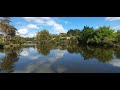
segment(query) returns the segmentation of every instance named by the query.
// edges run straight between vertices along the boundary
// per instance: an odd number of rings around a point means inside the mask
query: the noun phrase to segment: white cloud
[[[65,29],[61,26],[63,25],[58,24],[54,24],[53,26],[53,30],[54,30],[58,33],[66,33]]]
[[[53,27],[54,32],[59,33],[65,33],[66,31],[60,23],[59,25],[56,21],[49,17],[24,17],[22,18],[29,22],[33,22],[37,24],[38,25],[49,26]]]
[[[46,25],[51,26],[57,23],[53,20],[48,20],[46,23]]]
[[[28,29],[26,28],[22,28],[24,29],[19,29],[18,32],[23,35],[27,34],[28,33]]]
[[[55,68],[55,72],[51,67],[58,59],[62,58],[67,51],[65,50],[56,50],[56,51],[55,55],[47,59],[41,60],[37,60],[37,62],[31,63],[31,62],[26,64],[25,67],[21,68],[23,69],[15,70],[15,73],[33,73],[31,72],[36,73],[53,73],[57,72],[58,73],[62,73],[66,71],[67,69],[68,68],[64,67],[65,66],[60,64],[56,66],[58,67]],[[27,60],[31,59],[29,60],[33,59],[35,62],[35,60],[40,58],[40,54],[38,54],[35,56],[30,55],[30,54],[29,52],[27,57],[27,55],[24,57],[30,58]],[[30,49],[30,52],[32,50],[33,52],[33,49]],[[27,51],[23,52],[26,53],[26,52]],[[35,51],[34,51],[34,52],[38,53]]]
[[[44,24],[44,20],[49,20],[51,18],[49,17],[23,17],[23,19],[27,20],[25,21],[29,21],[36,22],[38,24]]]
[[[21,36],[26,37],[31,37],[35,36],[36,32],[36,31],[33,30],[42,28],[42,26],[47,26],[53,28],[49,30],[54,30],[49,32],[53,32],[57,34],[62,33],[66,33],[66,31],[61,24],[58,24],[53,18],[47,17],[21,17],[29,23],[29,24],[24,25],[26,24],[22,24],[18,30],[18,32]]]
[[[108,21],[111,21],[120,20],[120,17],[106,17],[107,22]]]
[[[25,56],[29,56],[29,55],[28,51],[22,51],[20,54],[20,55]]]
[[[52,18],[48,17],[39,17],[42,19],[46,20],[50,20]]]
[[[59,59],[60,58],[62,58],[67,51],[65,50],[60,51],[62,50],[56,50],[56,52],[55,57],[48,58],[50,59],[48,61],[52,63]]]
[[[31,55],[29,52],[29,51],[25,50],[21,52],[20,55],[24,56],[30,59],[30,60],[34,60],[39,58],[41,56],[39,54],[35,55]],[[35,49],[31,48],[28,49],[33,52],[36,52],[37,53]]]
[[[40,28],[36,25],[32,24],[29,24],[25,27],[30,28],[38,29]]]
[[[120,59],[113,59],[113,60],[108,63],[110,64],[114,65],[112,66],[120,67]]]
[[[24,37],[31,37],[35,36],[35,32],[32,30],[36,29],[40,29],[39,28],[37,25],[33,24],[26,24],[28,25],[21,26],[21,27],[18,31],[17,35],[21,34],[20,35]],[[18,34],[18,33],[19,33],[19,34]]]

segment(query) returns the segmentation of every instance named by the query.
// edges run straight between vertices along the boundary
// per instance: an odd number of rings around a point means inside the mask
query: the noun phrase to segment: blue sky
[[[32,37],[36,35],[36,32],[40,31],[44,29],[47,29],[50,33],[55,34],[64,33],[68,31],[70,29],[81,29],[79,30],[83,29],[84,26],[87,25],[91,27],[98,28],[100,26],[109,26],[113,29],[117,30],[120,29],[120,17],[13,17],[11,18],[12,22],[11,24],[15,26],[17,29],[20,35],[24,37]]]

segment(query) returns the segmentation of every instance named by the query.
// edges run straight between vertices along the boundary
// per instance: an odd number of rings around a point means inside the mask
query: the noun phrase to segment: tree
[[[15,68],[15,61],[16,63],[19,59],[19,56],[18,56],[21,52],[22,50],[19,48],[15,49],[4,49],[5,57],[4,57],[1,59],[2,61],[0,64],[1,71],[0,69],[1,72],[5,72],[9,73],[14,72]]]
[[[80,30],[78,29],[70,29],[69,31],[68,29],[67,35],[70,36],[75,36],[80,35]]]
[[[41,43],[36,45],[37,49],[38,52],[43,55],[46,56],[49,54],[51,49],[52,49],[52,45],[49,43],[47,43],[43,44]]]
[[[117,43],[120,43],[120,30],[118,30],[116,34],[116,38],[115,39]]]
[[[43,30],[43,31],[37,33],[36,38],[38,42],[47,42],[51,40],[51,36],[47,30]]]
[[[12,40],[16,33],[16,31],[17,29],[13,26],[9,24],[11,22],[10,17],[0,17],[0,32],[3,32],[4,33],[4,37],[5,43],[9,44],[9,42],[10,44]]]
[[[25,41],[25,38],[18,35],[16,35],[14,39],[14,43],[20,44],[25,43],[26,39]]]
[[[114,30],[113,30],[109,27],[105,26],[101,26],[103,27],[99,27],[95,32],[94,37],[95,42],[101,44],[101,45],[108,44],[113,44],[114,40],[115,42],[115,37]]]
[[[80,38],[80,43],[88,44],[97,45],[108,45],[113,46],[113,42],[115,41],[115,36],[114,29],[113,31],[110,27],[104,26],[100,27],[97,29],[95,31],[93,27],[90,28],[89,26],[84,26],[84,28],[81,33]]]
[[[110,62],[108,61],[112,60],[113,56],[112,53],[113,55],[113,48],[97,47],[89,46],[84,46],[80,47],[81,49],[81,55],[83,56],[84,60],[92,60],[94,58],[98,60],[100,62]]]
[[[93,27],[85,26],[84,27],[81,33],[80,38],[81,43],[86,43],[86,44],[90,43],[90,41],[93,37],[94,32],[94,28]]]

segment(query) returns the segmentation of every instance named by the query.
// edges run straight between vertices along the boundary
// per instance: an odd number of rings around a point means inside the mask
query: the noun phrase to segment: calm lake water
[[[19,49],[13,50],[9,50],[11,49],[6,50],[0,49],[0,72],[3,73],[119,73],[120,71],[120,49],[116,48],[106,48],[94,47],[86,46],[68,45],[64,46],[52,45],[47,44],[45,45],[39,45],[27,46],[23,46]]]

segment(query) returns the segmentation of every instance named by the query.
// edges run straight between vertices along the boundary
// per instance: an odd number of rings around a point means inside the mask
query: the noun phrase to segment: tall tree
[[[97,43],[104,44],[111,44],[115,41],[115,37],[114,30],[109,27],[105,26],[101,26],[103,27],[99,27],[96,31],[94,37],[95,35],[95,39]]]
[[[70,29],[69,31],[68,29],[67,35],[70,36],[75,36],[80,35],[80,30],[78,29]]]
[[[36,38],[38,42],[46,42],[51,40],[51,36],[47,30],[43,30],[43,31],[37,33]]]
[[[82,31],[80,36],[80,40],[82,43],[86,43],[86,44],[90,42],[90,40],[93,36],[94,32],[94,28],[93,27],[85,26],[84,27]]]
[[[5,42],[6,41],[8,42],[6,43],[11,43],[12,38],[15,36],[16,32],[16,30],[17,30],[14,26],[10,25],[11,20],[10,17],[0,17],[0,32],[4,33]]]

